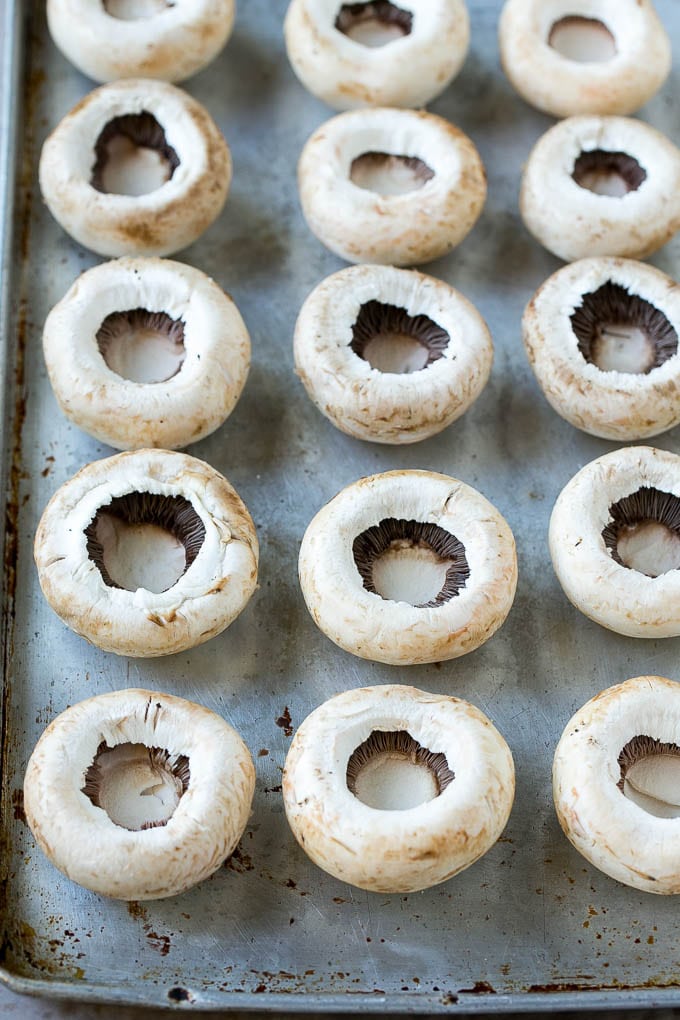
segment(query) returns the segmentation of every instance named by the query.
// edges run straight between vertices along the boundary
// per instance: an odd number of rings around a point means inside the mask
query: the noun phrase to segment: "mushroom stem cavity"
[[[168,590],[184,575],[196,558],[205,538],[205,526],[189,501],[181,496],[167,496],[145,492],[133,492],[113,499],[105,506],[100,507],[85,531],[88,556],[97,567],[105,583],[111,587],[135,591],[141,587],[156,594]]]
[[[371,48],[379,48],[412,33],[413,14],[386,0],[373,0],[372,2],[349,3],[341,6],[335,22],[335,29],[358,43]]]
[[[164,130],[155,117],[147,111],[136,114],[127,114],[115,117],[105,125],[98,137],[94,147],[95,159],[90,182],[93,188],[103,193],[124,195],[136,197],[151,193],[171,179],[180,162],[178,155],[167,142]]]
[[[605,23],[598,19],[568,14],[552,24],[548,38],[548,45],[568,60],[580,63],[602,63],[610,60],[618,53],[614,36]]]
[[[601,196],[620,198],[639,189],[647,177],[647,172],[634,157],[624,152],[614,152],[601,149],[581,151],[574,164],[572,178],[580,187]]]
[[[125,743],[110,747],[102,740],[93,761],[86,773],[82,791],[96,807],[103,809],[114,824],[133,832],[165,825],[174,813],[181,798],[188,788],[190,780],[189,758],[183,754],[173,755],[168,750],[137,743]]]
[[[406,810],[417,807],[437,797],[455,778],[444,755],[423,747],[405,730],[390,731],[374,730],[364,742],[354,750],[348,761],[346,777],[348,789],[363,803],[378,810]]]
[[[176,6],[175,0],[103,0],[104,9],[110,16],[120,20],[141,20],[152,17]]]
[[[463,545],[456,537],[435,524],[387,518],[358,535],[353,541],[353,556],[365,589],[387,600],[406,603],[418,608],[439,607],[458,595],[471,574]]]
[[[613,559],[621,565],[653,578],[680,568],[680,497],[645,486],[609,507],[609,512],[612,519],[603,530],[602,537]]]
[[[377,151],[370,151],[360,155],[352,161],[350,169],[350,178],[353,184],[362,189],[374,192],[383,196],[395,196],[411,193],[424,187],[435,175],[434,170],[418,157],[391,154]]]
[[[109,314],[103,321],[96,335],[99,350],[107,366],[123,379],[142,384],[151,384],[167,381],[178,374],[186,357],[184,342],[184,323],[180,320],[175,320],[163,312],[150,312],[141,308]]]
[[[578,347],[585,360],[605,372],[616,371],[633,374],[647,374],[678,353],[678,336],[676,330],[663,313],[649,302],[618,284],[608,281],[596,290],[583,295],[581,304],[570,317],[571,324],[578,341]]]
[[[383,373],[398,374],[408,374],[422,370],[442,357],[450,341],[450,334],[426,315],[411,316],[404,308],[372,300],[363,304],[352,327],[351,349],[373,368]]]
[[[673,743],[662,742],[647,735],[637,735],[625,745],[618,757],[621,777],[617,785],[624,795],[649,814],[661,818],[680,818],[680,747]]]

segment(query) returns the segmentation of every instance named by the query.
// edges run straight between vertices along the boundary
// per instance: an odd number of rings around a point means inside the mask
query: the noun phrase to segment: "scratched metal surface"
[[[32,6],[23,93],[19,114],[18,199],[13,220],[5,208],[4,236],[15,227],[15,257],[5,260],[4,284],[11,321],[3,356],[10,401],[3,421],[8,500],[2,813],[2,978],[16,990],[83,999],[207,1008],[449,1012],[680,1005],[680,969],[676,902],[626,890],[593,869],[565,842],[552,811],[549,776],[553,747],[571,713],[600,688],[642,672],[678,677],[679,641],[633,641],[603,631],[567,605],[551,570],[546,543],[547,522],[555,496],[579,466],[613,446],[579,434],[548,409],[529,371],[519,337],[520,312],[537,285],[559,266],[524,231],[517,213],[518,172],[531,145],[550,123],[516,98],[499,70],[495,30],[501,0],[471,2],[473,44],[463,74],[432,108],[461,126],[477,143],[489,172],[489,200],[479,224],[460,248],[428,269],[461,289],[485,314],[495,339],[496,359],[490,384],[473,410],[441,436],[404,450],[370,446],[341,435],[312,408],[293,373],[291,338],[297,309],[313,285],[342,264],[310,237],[296,199],[295,162],[303,141],[330,112],[301,89],[287,66],[280,33],[285,0],[242,0],[234,36],[223,56],[187,86],[210,109],[232,146],[236,173],[226,212],[204,238],[180,256],[214,276],[236,299],[253,335],[253,367],[243,398],[225,427],[190,450],[227,474],[253,512],[261,543],[260,589],[227,633],[190,653],[145,663],[101,653],[67,630],[43,603],[32,564],[31,543],[40,512],[55,489],[85,463],[111,452],[64,421],[49,390],[39,346],[45,316],[79,272],[98,261],[68,239],[41,206],[35,182],[38,150],[49,129],[91,86],[57,53],[47,38],[41,2]],[[516,803],[505,835],[483,860],[448,884],[414,896],[379,896],[353,890],[314,868],[292,840],[283,813],[279,780],[291,733],[279,723],[289,714],[293,728],[325,698],[348,687],[396,681],[467,698],[487,712],[513,747],[518,777]],[[252,817],[238,853],[213,878],[179,898],[141,905],[105,901],[67,882],[36,849],[22,817],[20,790],[27,757],[44,726],[67,704],[128,685],[148,686],[199,701],[227,717],[242,732],[257,762],[258,782]],[[506,626],[482,649],[449,665],[399,669],[362,662],[336,649],[316,630],[303,605],[296,578],[296,555],[305,526],[322,503],[361,474],[400,467],[444,470],[476,486],[503,511],[517,536],[521,576],[516,603]],[[641,115],[676,139],[680,139],[679,71]],[[680,273],[680,237],[652,261],[667,271]],[[676,0],[659,0],[658,9],[679,44],[680,19]],[[678,429],[656,441],[664,449],[680,451]],[[16,63],[22,52],[7,42],[6,51]],[[3,10],[10,27],[13,2]]]

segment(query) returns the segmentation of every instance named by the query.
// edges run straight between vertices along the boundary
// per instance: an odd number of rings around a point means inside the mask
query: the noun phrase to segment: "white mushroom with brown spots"
[[[128,689],[91,698],[67,708],[46,728],[30,757],[24,780],[25,817],[42,851],[69,879],[100,895],[125,900],[151,900],[177,895],[214,873],[237,846],[250,814],[256,776],[250,753],[236,730],[217,714],[190,701],[153,691]]]
[[[210,466],[188,455],[160,450],[143,450],[121,454],[87,465],[55,493],[41,517],[35,540],[35,557],[40,584],[47,601],[67,626],[103,650],[136,657],[154,657],[185,650],[220,634],[243,610],[257,584],[258,542],[249,511],[228,481]]]
[[[633,888],[656,894],[680,894],[680,683],[658,676],[640,676],[604,690],[576,712],[564,730],[555,753],[553,769],[553,795],[559,822],[568,839],[586,859],[610,877]]]
[[[211,279],[195,268],[169,260],[129,257],[99,265],[82,274],[48,316],[43,333],[43,348],[50,381],[60,407],[70,420],[101,441],[119,449],[152,447],[175,448],[200,440],[221,425],[234,408],[244,386],[250,363],[250,338],[235,303]]]
[[[297,731],[287,756],[283,776],[283,795],[287,818],[297,842],[316,865],[340,880],[369,891],[386,893],[419,891],[447,880],[475,862],[493,846],[507,823],[514,797],[514,767],[507,743],[484,714],[468,702],[397,684],[351,690],[329,699],[307,717]]]
[[[628,447],[606,454],[582,468],[561,491],[550,518],[549,540],[553,566],[565,594],[577,609],[599,624],[618,633],[633,637],[656,638],[680,636],[680,456],[650,447]]]
[[[469,16],[463,0],[418,0],[417,4],[376,0],[359,3],[343,3],[339,0],[290,0],[284,24],[287,53],[295,74],[308,90],[336,109],[343,110],[369,106],[422,107],[442,92],[462,68],[469,44]]]
[[[421,273],[382,266],[355,266],[339,271],[319,284],[306,300],[297,320],[294,345],[296,370],[315,405],[339,428],[356,438],[384,443],[412,443],[438,433],[467,411],[486,385],[492,365],[493,347],[487,326],[473,305],[449,285]]]
[[[359,657],[397,666],[451,659],[470,652],[488,640],[503,623],[513,603],[517,579],[517,561],[513,535],[505,519],[479,492],[457,479],[430,471],[394,471],[363,478],[345,488],[318,512],[304,534],[299,557],[300,582],[307,607],[316,624],[335,644]]]
[[[230,186],[232,169],[229,147],[205,107],[182,90],[164,82],[145,79],[128,79],[96,88],[69,112],[43,144],[39,172],[41,193],[52,215],[67,233],[79,243],[103,256],[170,254],[191,244],[210,226],[222,210]]]

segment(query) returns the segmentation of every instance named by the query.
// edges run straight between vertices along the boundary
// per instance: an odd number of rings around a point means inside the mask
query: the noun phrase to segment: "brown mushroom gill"
[[[353,557],[366,590],[386,600],[405,602],[417,608],[435,608],[443,605],[459,594],[470,575],[464,547],[456,537],[435,524],[388,518],[358,535],[353,541]]]
[[[180,162],[178,155],[167,141],[164,129],[153,115],[147,111],[135,114],[127,114],[115,117],[104,126],[94,146],[95,158],[91,176],[91,186],[100,192],[135,197],[151,193],[171,179]]]
[[[172,754],[165,749],[127,742],[109,748],[105,740],[100,743],[93,761],[86,773],[82,791],[96,807],[102,808],[114,824],[129,830],[137,831],[165,825],[172,816],[190,781],[190,765],[187,756]]]
[[[336,29],[356,42],[371,48],[377,48],[386,45],[411,33],[413,24],[413,14],[386,0],[372,0],[372,2],[349,3],[341,6],[335,21]]]
[[[355,186],[375,193],[385,197],[403,195],[422,189],[435,175],[434,170],[418,157],[392,154],[378,151],[369,151],[360,155],[353,160],[350,167],[350,179]]]
[[[548,45],[568,60],[580,63],[600,63],[609,61],[617,54],[617,48],[615,38],[605,23],[598,19],[568,14],[552,24],[548,37]]]
[[[407,810],[438,797],[455,778],[444,755],[421,746],[406,730],[384,731],[375,729],[364,742],[355,749],[349,759],[346,774],[346,780],[349,791],[367,806],[380,810]]]
[[[205,537],[205,526],[189,501],[181,496],[168,496],[143,492],[133,492],[123,496],[115,497],[107,504],[100,507],[85,531],[88,556],[97,567],[105,584],[110,587],[134,591],[140,588],[156,593],[165,591],[173,586],[192,564],[199,552]]]
[[[646,735],[638,735],[628,742],[619,754],[620,779],[617,785],[625,796],[653,816],[661,818],[680,818],[680,747],[674,743],[664,742]]]
[[[647,374],[662,365],[678,353],[678,333],[663,313],[649,302],[612,281],[608,281],[596,290],[583,295],[579,306],[570,317],[571,326],[577,338],[579,350],[586,361],[597,366],[602,371],[616,371],[633,374]]]
[[[647,178],[647,172],[633,156],[623,152],[614,152],[601,149],[596,149],[581,152],[575,161],[571,176],[578,186],[601,196],[621,198],[631,192],[637,191]]]
[[[373,300],[363,304],[352,327],[351,349],[373,368],[383,373],[406,374],[422,370],[441,358],[450,341],[450,336],[446,331],[426,315],[411,316],[404,308]]]
[[[175,0],[103,0],[104,9],[110,16],[120,20],[141,20],[155,16],[176,6]]]
[[[99,351],[108,367],[123,379],[142,384],[153,384],[167,381],[179,373],[186,356],[184,341],[184,323],[180,320],[175,320],[163,312],[150,312],[146,309],[139,308],[109,314],[103,321],[96,334]]]
[[[620,565],[653,578],[673,570],[680,569],[680,498],[652,487],[644,486],[610,506],[609,511],[611,519],[602,532],[602,538],[613,559]]]

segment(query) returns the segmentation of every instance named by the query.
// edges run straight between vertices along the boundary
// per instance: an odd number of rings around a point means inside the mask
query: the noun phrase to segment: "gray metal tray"
[[[679,641],[637,642],[601,630],[567,605],[550,567],[546,541],[548,515],[558,491],[580,466],[613,446],[574,431],[547,407],[529,370],[518,335],[521,312],[532,291],[559,265],[524,232],[517,211],[518,174],[532,143],[550,124],[514,96],[498,65],[495,29],[501,1],[471,2],[473,45],[462,75],[432,109],[458,124],[476,140],[489,172],[489,200],[479,224],[458,251],[428,268],[474,300],[489,322],[497,349],[491,382],[475,407],[445,433],[413,448],[379,448],[344,437],[316,412],[293,374],[291,339],[297,309],[314,284],[341,265],[306,230],[297,203],[294,165],[305,138],[330,112],[299,87],[286,62],[281,35],[285,0],[242,0],[236,30],[223,56],[188,87],[213,113],[233,149],[234,186],[221,221],[181,257],[211,274],[233,294],[252,332],[254,359],[245,394],[226,426],[190,450],[226,474],[252,510],[261,542],[261,588],[227,633],[188,654],[152,661],[127,660],[101,653],[67,630],[41,599],[32,562],[32,536],[48,497],[83,464],[112,452],[72,427],[60,416],[46,378],[39,344],[42,321],[78,273],[97,261],[70,241],[41,206],[35,174],[40,144],[52,126],[91,86],[54,50],[45,30],[43,4],[5,1],[3,110],[10,129],[1,174],[4,220],[3,302],[4,462],[7,495],[4,615],[5,662],[2,745],[2,978],[16,990],[82,999],[200,1007],[426,1012],[680,1004],[677,902],[627,890],[593,869],[570,847],[558,828],[550,796],[550,766],[556,739],[573,711],[601,688],[644,671],[678,677]],[[246,738],[257,763],[258,779],[252,818],[238,851],[214,877],[179,898],[141,905],[103,900],[69,883],[38,852],[22,815],[21,786],[27,758],[42,729],[63,708],[85,697],[127,686],[148,686],[199,701],[227,717]],[[488,713],[512,745],[518,776],[516,804],[504,836],[482,861],[452,881],[422,894],[386,896],[358,892],[316,870],[293,841],[284,816],[279,782],[292,729],[322,700],[351,686],[397,681],[468,698]],[[305,609],[296,578],[296,555],[305,526],[322,503],[360,475],[398,467],[426,467],[450,473],[477,487],[505,513],[517,537],[521,577],[515,606],[504,628],[478,652],[443,666],[398,669],[362,662],[338,650],[316,629]],[[677,71],[642,116],[678,139]],[[680,237],[653,261],[663,269],[680,274]],[[658,0],[659,12],[677,40],[680,16],[676,0]],[[680,450],[677,429],[657,440],[664,449]]]

